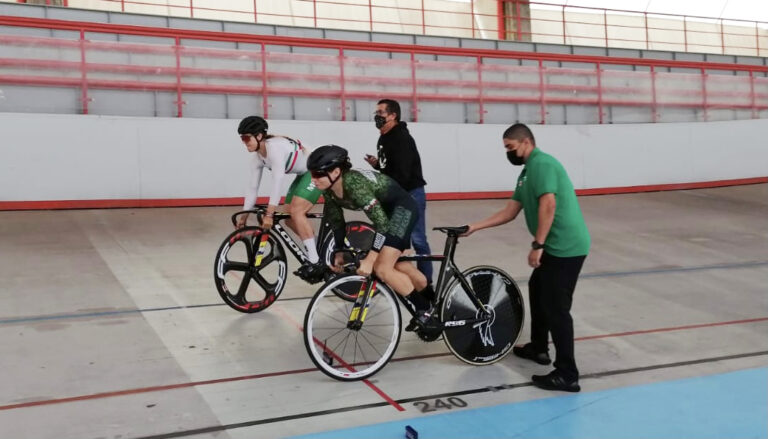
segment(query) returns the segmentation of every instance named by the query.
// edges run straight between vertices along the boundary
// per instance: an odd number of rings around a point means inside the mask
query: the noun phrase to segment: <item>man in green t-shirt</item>
[[[553,157],[536,148],[534,136],[526,125],[517,123],[504,131],[503,140],[509,162],[516,166],[525,165],[518,179],[513,197],[503,209],[483,220],[470,224],[466,236],[478,230],[511,222],[523,210],[528,229],[534,238],[527,262],[534,269],[529,281],[529,304],[531,311],[531,343],[512,349],[515,355],[545,365],[550,363],[548,351],[548,334],[551,333],[556,352],[555,369],[547,375],[533,375],[533,384],[543,389],[576,392],[581,391],[578,383],[579,373],[575,363],[573,323],[570,313],[573,295],[579,274],[590,247],[590,237],[579,206],[572,183],[562,165]]]

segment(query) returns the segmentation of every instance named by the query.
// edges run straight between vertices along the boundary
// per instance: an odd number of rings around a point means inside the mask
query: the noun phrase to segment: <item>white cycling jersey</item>
[[[267,157],[263,158],[258,152],[252,152],[251,163],[251,175],[243,206],[244,210],[252,209],[256,201],[264,167],[270,169],[272,176],[272,188],[269,200],[270,205],[278,206],[282,193],[282,182],[285,174],[303,174],[307,172],[307,159],[311,151],[301,145],[300,141],[278,136],[266,140]]]

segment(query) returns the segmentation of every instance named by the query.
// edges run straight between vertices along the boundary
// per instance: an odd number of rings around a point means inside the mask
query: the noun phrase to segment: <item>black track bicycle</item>
[[[304,340],[307,351],[314,364],[326,375],[341,381],[352,381],[368,378],[383,368],[393,356],[400,339],[402,323],[399,302],[414,316],[405,300],[374,275],[366,276],[347,274],[330,279],[316,292],[307,309],[304,321]],[[459,235],[467,231],[467,226],[434,228],[447,234],[443,255],[418,255],[402,256],[398,261],[441,261],[441,266],[436,287],[436,304],[442,326],[436,330],[416,330],[417,335],[424,341],[435,341],[441,336],[451,352],[462,361],[474,365],[485,365],[497,362],[508,355],[519,336],[524,322],[524,306],[522,296],[516,283],[507,273],[493,266],[476,266],[462,272],[455,266],[454,257]],[[338,288],[358,292],[353,302],[341,298],[332,292]],[[362,256],[359,252],[354,259],[358,262]]]
[[[267,232],[257,226],[247,226],[236,230],[229,234],[219,247],[214,262],[214,278],[216,287],[221,297],[228,306],[242,313],[255,313],[265,309],[277,300],[284,288],[288,272],[286,249],[302,264],[308,262],[308,258],[300,245],[286,230],[282,223],[291,217],[289,213],[275,212],[273,227]],[[375,233],[372,224],[359,221],[347,222],[345,247],[362,250],[370,249]],[[321,221],[320,229],[317,236],[318,250],[321,260],[330,266],[335,248],[333,233],[326,221]],[[256,205],[254,209],[236,212],[230,217],[234,226],[239,215],[246,213],[255,214],[260,222],[266,211],[266,205]],[[347,292],[342,288],[337,288],[333,291],[344,300],[354,301],[354,292]],[[322,219],[322,213],[307,213],[309,219]],[[326,279],[331,278],[332,274],[329,269]]]

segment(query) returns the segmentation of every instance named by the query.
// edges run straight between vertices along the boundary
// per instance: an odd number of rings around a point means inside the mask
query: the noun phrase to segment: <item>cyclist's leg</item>
[[[421,291],[427,286],[428,280],[422,272],[418,269],[410,262],[400,262],[395,265],[396,270],[405,274],[408,276],[416,290]]]
[[[311,183],[311,177],[309,173],[305,173],[295,179],[290,188],[286,197],[286,202],[289,206],[291,216],[291,220],[288,224],[299,236],[302,240],[305,246],[310,262],[315,263],[319,261],[313,229],[306,216],[318,199],[322,192]]]
[[[409,296],[414,290],[414,285],[409,276],[405,273],[395,268],[398,259],[402,253],[402,250],[385,244],[380,251],[373,268],[375,273],[382,281],[388,285],[398,294],[402,296]]]

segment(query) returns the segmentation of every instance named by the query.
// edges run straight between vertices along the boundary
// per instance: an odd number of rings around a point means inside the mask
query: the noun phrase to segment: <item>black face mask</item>
[[[515,151],[507,151],[507,157],[509,162],[514,165],[517,166],[523,165],[525,162],[523,157],[518,157]]]
[[[375,126],[376,124],[377,129],[381,129],[386,123],[387,122],[385,117],[379,115],[375,115],[377,116],[374,116]]]

